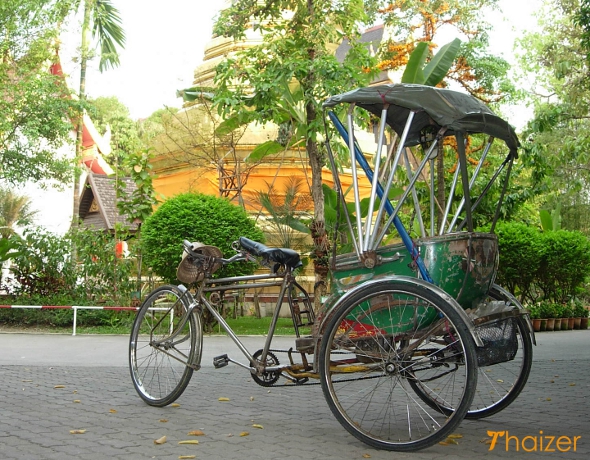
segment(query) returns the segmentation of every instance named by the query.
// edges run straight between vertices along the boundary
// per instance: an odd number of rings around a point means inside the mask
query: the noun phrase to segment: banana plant
[[[402,83],[420,84],[428,86],[435,86],[443,80],[451,67],[459,51],[461,41],[457,38],[441,47],[439,51],[431,58],[429,62],[425,65],[427,59],[430,55],[429,44],[426,42],[420,42],[411,54],[407,65],[402,76]]]

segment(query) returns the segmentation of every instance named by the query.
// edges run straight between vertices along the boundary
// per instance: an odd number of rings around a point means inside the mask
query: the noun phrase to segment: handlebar
[[[242,261],[247,259],[247,253],[242,251],[238,251],[238,253],[231,257],[227,259],[222,257],[214,257],[216,261],[224,265],[226,265],[238,261]],[[184,250],[192,257],[199,259],[203,259],[211,256],[200,253],[193,250],[193,244],[184,238],[183,242]]]

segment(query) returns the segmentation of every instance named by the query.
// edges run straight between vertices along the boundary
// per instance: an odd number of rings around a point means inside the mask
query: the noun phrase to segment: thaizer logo
[[[538,452],[576,452],[581,436],[561,436],[545,435],[543,431],[539,431],[539,435],[531,435],[520,437],[514,435],[510,435],[508,431],[486,431],[491,438],[489,451],[496,450],[494,449],[509,451]]]

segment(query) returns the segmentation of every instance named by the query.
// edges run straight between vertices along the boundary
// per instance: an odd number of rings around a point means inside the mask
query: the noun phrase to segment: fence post
[[[75,306],[73,306],[74,313],[73,320],[73,331],[72,335],[75,336],[76,336],[77,320],[77,307]]]

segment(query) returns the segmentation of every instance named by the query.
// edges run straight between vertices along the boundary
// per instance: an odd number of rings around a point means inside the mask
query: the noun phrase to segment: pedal
[[[227,354],[225,354],[213,358],[213,364],[216,369],[218,369],[227,366],[229,362],[229,358]]]

